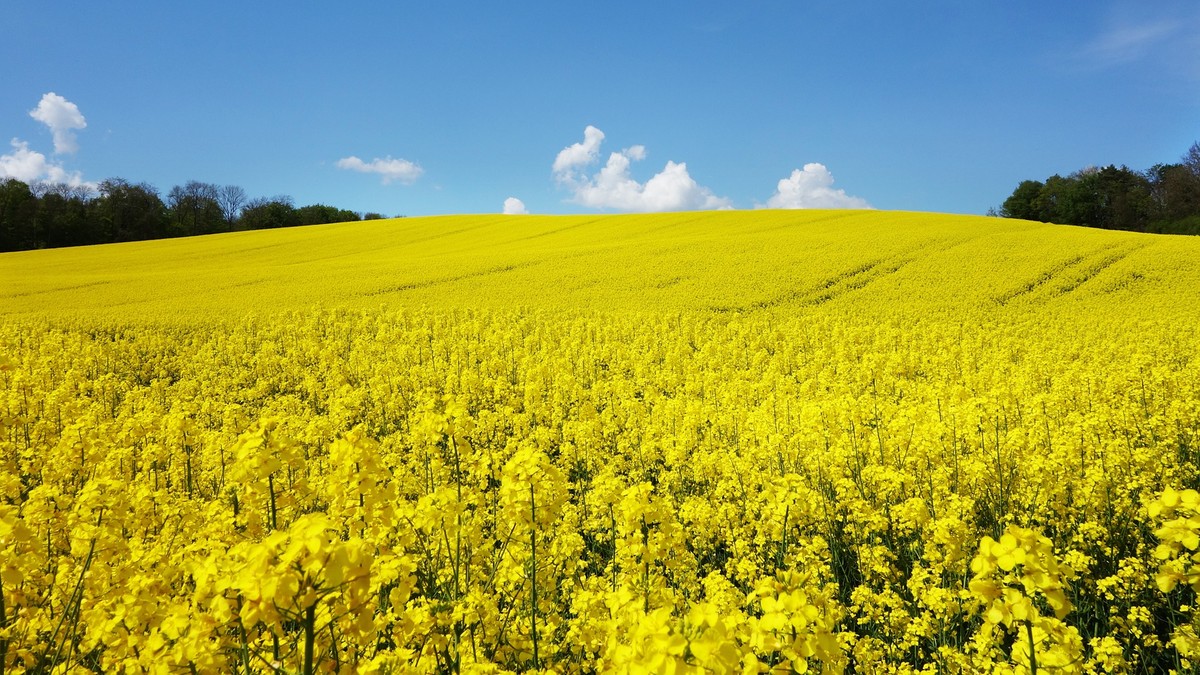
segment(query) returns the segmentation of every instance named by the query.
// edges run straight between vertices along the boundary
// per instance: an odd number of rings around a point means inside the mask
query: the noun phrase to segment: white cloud
[[[7,178],[14,178],[26,183],[35,182],[47,173],[48,161],[44,154],[30,150],[27,143],[15,138],[10,141],[14,152],[0,156],[0,176]]]
[[[68,171],[60,164],[49,160],[44,154],[30,149],[26,142],[15,138],[11,140],[12,152],[0,156],[0,179],[14,178],[30,185],[41,182],[66,184],[73,187],[85,186],[95,190],[97,184],[84,181],[79,171]]]
[[[732,208],[730,200],[714,195],[709,189],[699,185],[689,174],[685,163],[668,161],[664,169],[642,184],[630,175],[630,163],[646,158],[647,153],[644,146],[636,145],[610,155],[604,167],[593,175],[587,175],[585,168],[598,160],[600,143],[604,138],[603,132],[593,126],[587,126],[584,141],[567,147],[558,153],[553,166],[555,180],[572,190],[571,201],[588,207],[643,212],[673,211]]]
[[[874,208],[862,198],[847,195],[843,189],[833,189],[834,178],[826,167],[819,163],[808,163],[802,169],[795,169],[790,176],[778,182],[776,191],[761,208],[796,209],[814,208],[819,209],[867,209]]]
[[[418,165],[407,160],[388,157],[381,159],[377,158],[368,163],[355,156],[350,156],[337,161],[336,165],[338,168],[366,173],[373,173],[381,175],[383,184],[388,184],[394,181],[398,181],[405,184],[411,184],[423,173],[423,169]]]
[[[67,170],[61,163],[50,159],[44,154],[30,148],[27,142],[14,137],[10,142],[12,150],[0,156],[0,179],[13,178],[31,185],[39,183],[56,183],[76,187],[85,187],[93,190],[97,188],[96,184],[84,180],[80,172]],[[43,96],[37,107],[29,113],[31,117],[47,126],[53,134],[55,153],[60,154],[77,152],[78,148],[74,132],[87,126],[84,118],[75,104],[50,91]]]
[[[86,120],[76,105],[54,92],[44,94],[36,108],[29,113],[31,117],[45,124],[52,133],[56,154],[75,153],[78,149],[74,131],[86,128]]]
[[[642,145],[635,145],[622,151],[621,153],[633,161],[639,161],[644,159],[647,155],[646,148]]]
[[[524,215],[529,213],[523,201],[515,197],[509,197],[505,199],[503,206],[503,214],[510,215]]]
[[[594,126],[589,125],[585,129],[583,142],[573,144],[560,151],[556,157],[552,170],[556,176],[567,176],[573,173],[575,169],[593,163],[598,157],[599,147],[605,136],[603,132]]]

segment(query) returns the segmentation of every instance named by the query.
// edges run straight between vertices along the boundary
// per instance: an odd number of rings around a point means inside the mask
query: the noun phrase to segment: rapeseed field
[[[606,216],[467,216],[415,218],[0,255],[0,672],[725,673],[1191,673],[1200,653],[1200,240],[975,217],[860,211],[757,211]]]

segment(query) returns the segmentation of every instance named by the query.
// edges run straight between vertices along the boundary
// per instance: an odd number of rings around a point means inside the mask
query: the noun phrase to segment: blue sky
[[[1200,135],[1200,6],[1192,0],[1066,2],[675,2],[370,3],[144,2],[70,4],[6,0],[1,14],[0,173],[94,183],[110,176],[148,182],[163,192],[189,180],[240,185],[252,196],[290,195],[298,205],[321,203],[390,215],[500,212],[511,197],[535,214],[723,207],[861,205],[883,208],[979,214],[1002,202],[1020,180],[1113,163],[1139,169],[1176,160]]]

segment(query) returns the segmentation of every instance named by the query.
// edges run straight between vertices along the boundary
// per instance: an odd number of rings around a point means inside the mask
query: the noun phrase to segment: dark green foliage
[[[1031,180],[1022,181],[1002,205],[999,216],[1102,228],[1164,233],[1200,234],[1200,143],[1195,143],[1177,164],[1159,164],[1140,174],[1124,166],[1083,169],[1066,177],[1055,175],[1042,182]]]
[[[220,189],[216,185],[189,180],[183,187],[175,186],[168,195],[168,201],[174,232],[186,236],[191,235],[208,234],[228,230],[229,226],[218,200]]]
[[[121,178],[105,179],[96,189],[41,183],[31,186],[21,181],[9,178],[0,180],[0,252],[42,248],[143,240],[247,230],[363,220],[357,212],[319,204],[296,208],[288,196],[248,200],[242,187],[220,186],[194,181],[172,188],[165,203],[155,188],[147,183],[133,184]],[[383,218],[381,214],[371,213],[365,219]]]
[[[1159,219],[1167,221],[1181,221],[1193,216],[1200,215],[1200,160],[1193,168],[1185,164],[1155,165],[1146,173],[1153,187],[1153,197],[1156,203],[1161,205]],[[1200,144],[1196,144],[1193,149],[1200,149]]]
[[[35,224],[35,230],[46,245],[51,247],[68,245],[73,242],[86,240],[90,237],[87,228],[89,204],[81,198],[65,196],[57,193],[47,193],[41,197]]]
[[[296,226],[301,224],[295,208],[290,197],[282,196],[277,196],[270,199],[255,199],[250,201],[243,210],[239,222],[240,229],[248,230],[267,229]]]
[[[297,208],[297,216],[301,225],[323,224],[330,223],[359,221],[360,217],[356,212],[318,204]]]
[[[104,180],[99,187],[100,196],[89,204],[91,212],[66,241],[62,241],[59,245],[89,244],[162,238],[169,235],[167,210],[154,187],[144,183],[134,185],[120,178]]]
[[[32,248],[37,243],[36,228],[36,219],[38,208],[38,201],[25,183],[14,179],[8,179],[0,183],[0,251],[8,251]]]
[[[1000,215],[1004,217],[1031,220],[1039,220],[1037,201],[1044,184],[1040,181],[1026,180],[1019,184],[1017,188],[1009,198],[1001,205]]]

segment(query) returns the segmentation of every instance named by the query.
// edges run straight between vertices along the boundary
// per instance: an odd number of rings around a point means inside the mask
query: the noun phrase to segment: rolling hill
[[[0,255],[0,315],[105,316],[127,320],[197,320],[311,307],[459,307],[613,311],[790,312],[853,307],[877,312],[993,309],[1018,307],[1105,308],[1145,316],[1200,305],[1200,239],[1096,230],[1005,219],[902,212],[856,211],[728,211],[638,215],[568,216],[455,216],[394,219]]]

